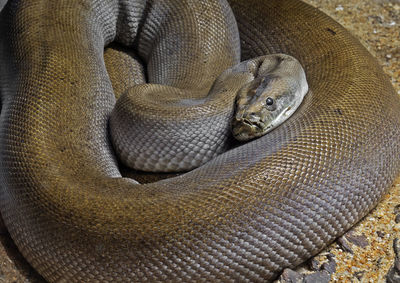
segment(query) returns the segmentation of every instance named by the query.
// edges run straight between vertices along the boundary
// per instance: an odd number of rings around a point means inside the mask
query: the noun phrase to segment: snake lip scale
[[[296,266],[316,254],[367,214],[381,199],[400,170],[400,100],[378,63],[350,33],[322,12],[298,0],[224,0],[206,1],[182,0],[61,0],[57,1],[39,0],[23,1],[9,0],[0,13],[0,211],[10,235],[25,258],[48,282],[198,282],[262,282],[274,280],[284,268]],[[211,88],[206,77],[200,77],[199,65],[219,74],[237,61],[276,53],[292,55],[305,68],[310,93],[290,119],[268,134],[217,156],[203,166],[177,177],[142,185],[121,174],[108,132],[108,119],[115,104],[115,96],[145,79],[136,55],[147,60],[149,80],[170,82],[170,86],[190,86],[194,81],[203,89]],[[224,32],[204,28],[207,17],[216,16],[217,23],[232,27]],[[217,56],[203,56],[198,47],[215,49]],[[165,154],[172,162],[183,150],[176,148]],[[206,123],[210,131],[219,132],[220,123],[214,124]],[[130,54],[122,49],[134,46],[138,54]],[[225,17],[232,10],[238,25],[229,17]],[[165,30],[174,30],[175,36],[166,36]],[[224,41],[237,44],[228,48]],[[154,156],[144,156],[143,161],[151,160]],[[191,52],[184,51],[191,46],[196,46]],[[191,163],[195,157],[182,162]]]

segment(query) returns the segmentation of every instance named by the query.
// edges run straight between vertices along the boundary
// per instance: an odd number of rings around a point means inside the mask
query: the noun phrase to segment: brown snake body
[[[142,1],[37,1],[9,1],[0,15],[0,85],[1,103],[0,126],[0,210],[7,228],[24,257],[49,281],[73,282],[182,281],[263,281],[273,279],[283,268],[296,265],[315,254],[361,219],[381,198],[400,169],[400,102],[391,85],[374,58],[341,26],[319,11],[299,1],[291,0],[228,0],[238,22],[243,59],[274,53],[284,53],[296,57],[305,68],[310,91],[303,104],[294,116],[268,135],[224,153],[205,165],[181,176],[149,184],[137,185],[130,179],[121,177],[107,132],[107,122],[115,100],[109,76],[104,64],[103,47],[114,40],[130,45],[135,39],[120,37],[126,28],[141,30],[141,12],[149,12],[148,2]],[[160,1],[150,1],[156,7]]]

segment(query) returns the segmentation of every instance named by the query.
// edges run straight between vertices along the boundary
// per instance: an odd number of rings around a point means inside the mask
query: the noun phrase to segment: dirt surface
[[[393,186],[389,193],[382,201],[377,208],[347,234],[314,259],[295,270],[286,270],[281,279],[282,282],[383,282],[400,282],[400,243],[400,223],[400,177]],[[374,0],[366,1],[354,0],[340,1],[306,0],[306,2],[321,9],[350,30],[379,61],[390,78],[400,96],[400,0]],[[0,282],[45,282],[42,278],[33,270],[20,254],[0,221]]]

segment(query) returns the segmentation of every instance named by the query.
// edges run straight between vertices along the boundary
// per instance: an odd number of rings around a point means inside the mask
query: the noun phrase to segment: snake
[[[291,117],[299,107],[308,91],[308,85],[304,70],[296,58],[283,54],[273,54],[250,59],[240,63],[236,61],[233,67],[227,69],[214,80],[210,79],[217,69],[210,64],[210,68],[203,67],[203,72],[193,80],[193,84],[182,89],[178,87],[181,82],[177,84],[165,79],[160,82],[156,79],[162,75],[158,72],[149,72],[149,81],[158,83],[141,83],[128,88],[116,86],[123,82],[113,80],[114,88],[123,89],[110,116],[110,134],[118,159],[130,168],[150,172],[176,172],[189,171],[202,165],[229,149],[232,145],[232,137],[240,141],[247,141],[267,134]],[[230,53],[241,47],[235,48],[235,42],[222,42],[226,47],[216,54],[220,63],[233,61]],[[170,69],[175,77],[185,73],[187,68],[193,68],[193,65],[183,64]],[[209,22],[206,29],[227,30],[231,26],[222,26],[217,21],[215,25]],[[199,50],[210,61],[209,51],[203,48],[205,42],[200,39]],[[203,76],[213,86],[204,88],[199,83]],[[164,59],[156,65],[176,65],[167,63]],[[150,59],[146,63],[156,61],[153,56],[142,56]],[[190,37],[188,47],[193,48],[193,37]],[[173,34],[166,27],[164,33]],[[235,19],[232,13],[227,12],[225,13]],[[183,49],[179,54],[187,54]],[[159,54],[151,48],[153,54]],[[199,23],[206,21],[200,18]],[[202,39],[200,35],[194,38]],[[113,63],[117,65],[114,56]],[[177,30],[175,25],[172,30]],[[167,73],[162,76],[168,77]]]
[[[194,281],[261,282],[274,280],[284,268],[296,266],[316,254],[350,228],[374,207],[389,188],[400,169],[400,100],[375,58],[344,28],[322,12],[298,0],[228,0],[229,7],[222,1],[149,1],[99,0],[19,1],[9,0],[0,14],[0,83],[1,104],[0,125],[0,211],[8,231],[24,257],[48,282],[190,282]],[[181,175],[151,183],[140,184],[123,174],[109,134],[109,119],[114,106],[118,87],[129,88],[137,79],[128,68],[139,61],[121,51],[126,47],[139,45],[153,35],[152,45],[142,45],[141,50],[159,49],[158,63],[181,49],[180,40],[195,29],[186,8],[197,3],[206,4],[204,9],[194,9],[196,15],[207,15],[232,10],[236,20],[242,60],[273,54],[286,54],[297,59],[303,67],[307,76],[308,92],[298,110],[287,120],[268,134],[231,148],[198,168]],[[160,40],[164,27],[179,19],[189,30],[179,30],[168,40],[176,48],[166,49]],[[193,81],[200,72],[199,67],[210,62],[186,52],[186,63],[195,67],[183,77]],[[154,67],[150,59],[146,67],[172,68],[183,62]],[[121,77],[127,72],[129,77],[113,85],[112,78]],[[218,55],[211,62],[219,69]],[[118,45],[111,51],[103,51],[114,43]],[[216,37],[232,36],[230,30]],[[212,39],[205,47],[213,48]]]

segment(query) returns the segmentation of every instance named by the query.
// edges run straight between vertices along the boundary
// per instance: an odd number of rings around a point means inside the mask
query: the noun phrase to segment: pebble
[[[359,247],[363,248],[367,247],[369,243],[365,235],[364,234],[358,235],[356,235],[352,232],[354,231],[351,231],[345,234],[345,238],[350,242],[354,244]]]
[[[395,261],[392,267],[389,271],[387,275],[387,283],[399,283],[400,281],[400,242],[399,238],[396,238],[393,242],[393,247],[395,254]]]

